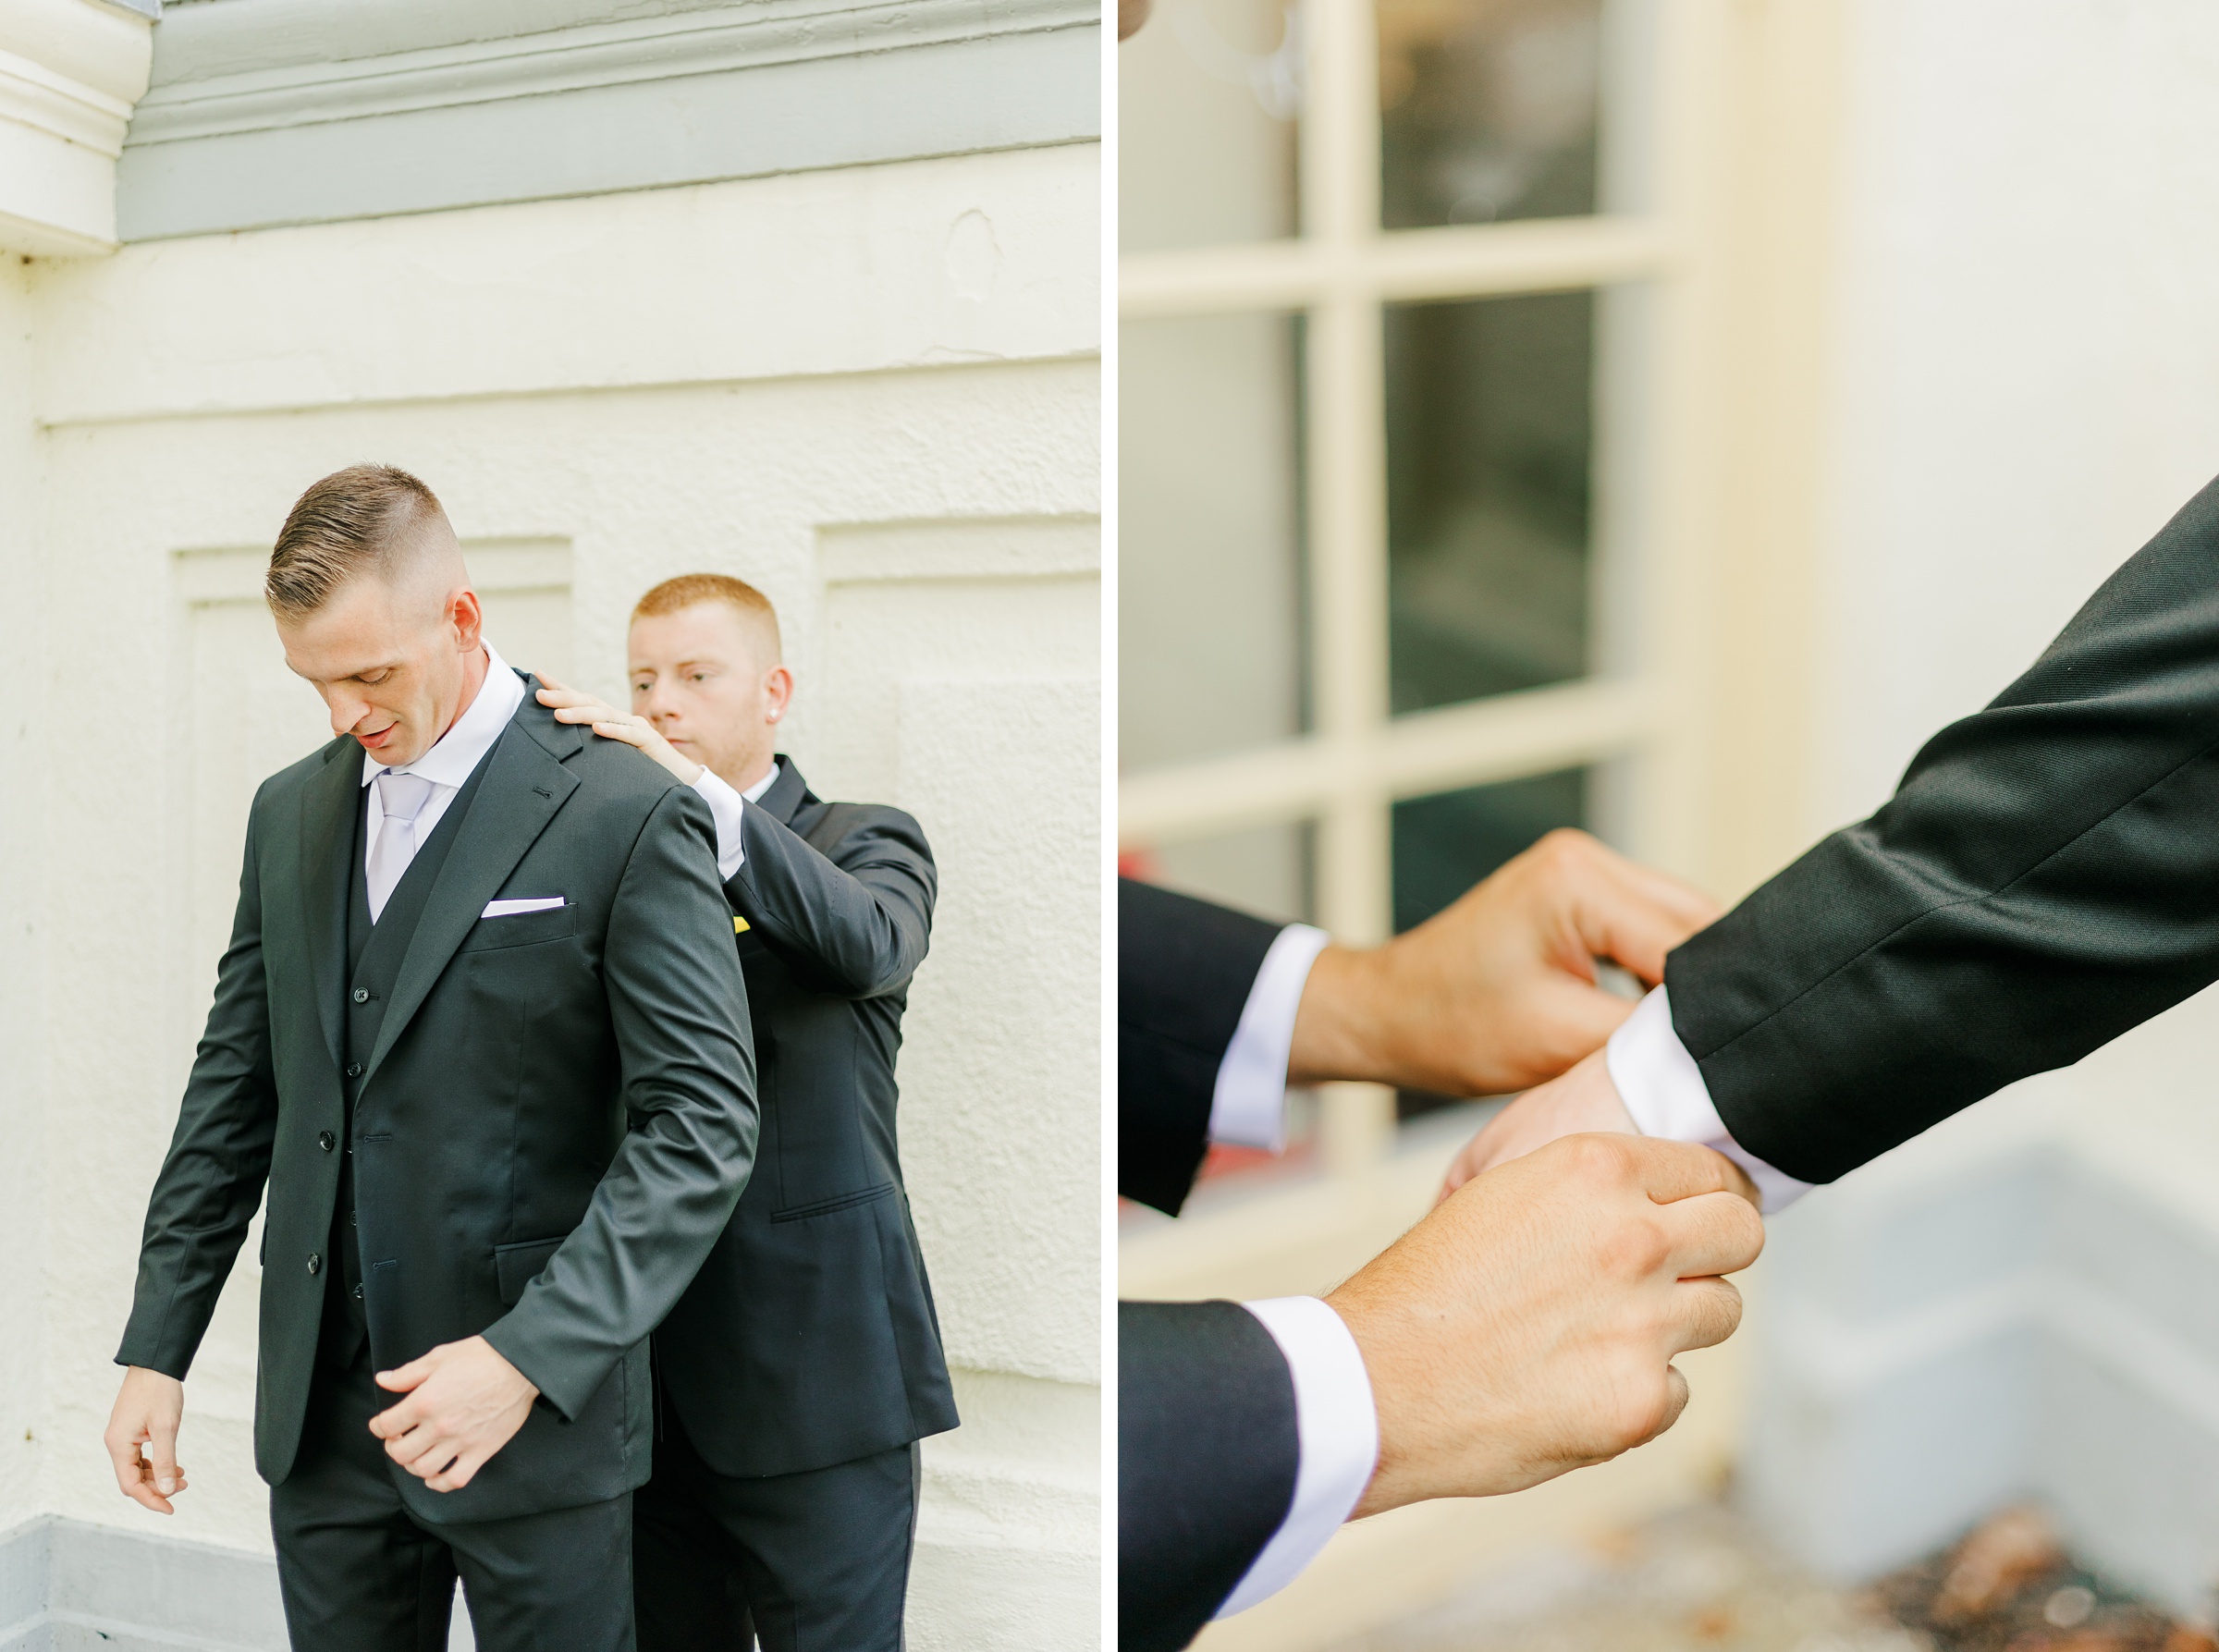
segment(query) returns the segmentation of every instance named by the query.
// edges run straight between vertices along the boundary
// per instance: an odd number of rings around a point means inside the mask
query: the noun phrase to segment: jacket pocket
[[[576,933],[577,909],[575,902],[564,906],[492,918],[479,918],[459,951],[485,951],[570,937]]]
[[[775,1223],[790,1222],[850,1208],[887,1197],[895,1191],[895,1183],[888,1181],[855,1192],[774,1212],[770,1219]]]
[[[543,1270],[556,1251],[565,1242],[566,1236],[496,1246],[495,1258],[499,1294],[505,1306],[513,1306],[521,1298],[528,1283]]]

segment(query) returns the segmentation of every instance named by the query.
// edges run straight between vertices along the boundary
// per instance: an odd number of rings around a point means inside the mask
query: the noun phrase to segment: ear
[[[766,707],[766,720],[773,723],[780,720],[791,704],[794,685],[793,678],[788,667],[781,664],[772,667],[764,677],[763,688]]]
[[[464,586],[449,598],[448,617],[457,632],[458,653],[472,654],[480,646],[483,629],[483,609],[473,590]]]

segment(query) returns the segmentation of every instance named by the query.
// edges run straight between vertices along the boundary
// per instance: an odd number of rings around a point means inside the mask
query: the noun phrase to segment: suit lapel
[[[531,695],[537,682],[528,678],[525,701],[485,760],[487,770],[428,896],[405,955],[362,1083],[366,1086],[479,918],[480,913],[579,784],[558,759],[555,749],[576,750],[579,732],[558,723]]]
[[[807,795],[807,785],[790,758],[779,754],[778,777],[754,806],[761,809],[782,825],[791,826],[793,816]]]
[[[340,1060],[340,1022],[347,973],[345,912],[349,882],[349,856],[355,846],[352,812],[360,803],[360,747],[353,741],[344,741],[306,789],[300,817],[300,887],[310,964],[318,1018],[335,1070]]]

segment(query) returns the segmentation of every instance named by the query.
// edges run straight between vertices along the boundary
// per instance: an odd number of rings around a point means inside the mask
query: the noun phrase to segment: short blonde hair
[[[776,611],[769,599],[756,588],[736,578],[717,573],[693,573],[663,581],[641,597],[632,611],[631,619],[664,616],[702,604],[721,603],[767,629],[774,661],[782,658],[782,643]]]
[[[365,571],[390,579],[416,549],[427,524],[445,525],[445,512],[432,490],[415,476],[391,466],[361,463],[326,476],[310,486],[293,506],[276,542],[265,576],[264,592],[268,606],[280,619],[298,621],[320,608],[339,586]]]

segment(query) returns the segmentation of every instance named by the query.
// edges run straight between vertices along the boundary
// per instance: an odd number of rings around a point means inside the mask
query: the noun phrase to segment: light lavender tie
[[[365,877],[368,906],[373,924],[376,921],[418,850],[416,821],[432,795],[434,783],[425,777],[387,770],[374,777],[384,818],[367,862]]]

